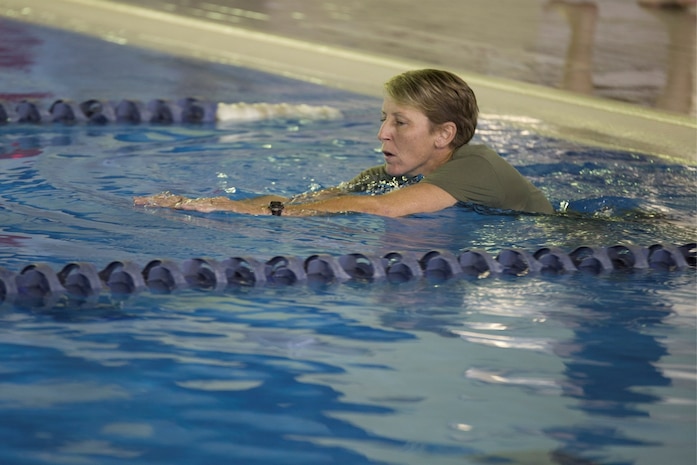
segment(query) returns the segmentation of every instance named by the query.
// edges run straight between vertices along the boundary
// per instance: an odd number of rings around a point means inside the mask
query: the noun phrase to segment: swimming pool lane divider
[[[532,252],[521,249],[503,249],[495,256],[481,249],[469,249],[456,254],[443,250],[431,250],[422,255],[414,252],[389,252],[381,256],[353,253],[337,256],[317,254],[304,258],[293,256],[276,256],[266,261],[250,257],[231,257],[220,261],[208,258],[193,258],[179,262],[167,259],[151,260],[143,267],[132,261],[112,261],[99,272],[93,264],[86,262],[70,262],[57,271],[45,263],[29,264],[16,273],[0,266],[0,306],[15,305],[25,308],[51,308],[62,302],[72,307],[88,306],[105,293],[123,300],[145,291],[163,295],[187,289],[218,292],[244,287],[308,285],[325,285],[350,281],[402,283],[422,279],[436,284],[455,278],[485,278],[499,275],[522,276],[570,274],[580,272],[594,275],[613,272],[640,270],[654,270],[675,271],[695,268],[697,261],[697,242],[679,246],[656,244],[646,247],[623,245],[604,247],[581,246],[568,253],[556,247],[544,247]]]
[[[13,123],[26,124],[59,123],[66,125],[81,123],[96,125],[105,125],[110,123],[133,124],[149,123],[154,124],[194,124],[213,123],[221,121],[251,121],[272,118],[340,119],[342,115],[340,111],[332,107],[282,103],[228,103],[204,101],[191,97],[186,97],[173,102],[162,99],[153,99],[145,103],[137,100],[125,99],[118,101],[107,101],[91,99],[76,104],[67,100],[59,99],[52,102],[48,108],[44,108],[37,102],[26,100],[4,105],[0,101],[0,125]]]

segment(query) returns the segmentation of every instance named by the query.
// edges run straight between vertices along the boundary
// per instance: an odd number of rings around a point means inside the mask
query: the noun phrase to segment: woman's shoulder
[[[499,157],[499,154],[492,148],[484,144],[466,144],[456,149],[453,155],[453,159],[471,157],[482,157],[484,158]]]

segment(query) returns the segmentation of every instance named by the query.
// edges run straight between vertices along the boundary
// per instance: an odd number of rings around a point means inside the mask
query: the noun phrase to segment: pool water
[[[183,464],[237,463],[254,464],[691,464],[695,462],[696,302],[695,268],[683,270],[644,270],[546,275],[459,277],[435,283],[423,278],[396,284],[388,281],[236,287],[222,292],[183,290],[163,294],[145,291],[123,299],[104,292],[93,305],[0,306],[0,428],[2,464],[94,463]],[[236,199],[264,193],[294,194],[334,185],[381,160],[376,137],[380,101],[231,67],[153,59],[144,52],[89,43],[90,54],[151,65],[141,84],[116,80],[100,88],[97,78],[52,77],[57,86],[83,86],[69,97],[90,98],[83,89],[115,96],[118,91],[171,99],[179,88],[153,85],[155,75],[174,76],[173,70],[189,70],[207,79],[185,89],[217,101],[286,101],[336,106],[345,116],[339,120],[280,119],[198,126],[7,125],[0,127],[0,267],[17,272],[29,264],[44,263],[57,269],[72,261],[90,262],[100,269],[115,260],[131,260],[143,265],[154,259],[296,256],[323,254],[450,251],[478,248],[494,253],[509,247],[531,250],[550,245],[569,251],[581,245],[684,244],[694,241],[695,196],[694,168],[633,153],[587,147],[538,135],[532,123],[489,114],[482,118],[477,139],[497,149],[567,212],[551,216],[480,212],[462,207],[395,220],[356,214],[303,218],[254,217],[225,213],[206,214],[132,207],[132,197],[166,190],[194,196],[227,195]],[[38,29],[32,33],[55,44],[72,43],[73,36]],[[45,82],[30,74],[30,84],[40,89]]]

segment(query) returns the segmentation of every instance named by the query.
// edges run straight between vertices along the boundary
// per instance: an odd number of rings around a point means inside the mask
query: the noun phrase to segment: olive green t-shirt
[[[444,190],[461,202],[470,202],[494,208],[534,213],[554,214],[554,209],[542,192],[492,149],[484,145],[471,145],[467,144],[455,151],[450,160],[425,177],[395,177],[386,173],[384,164],[364,171],[347,184],[347,189],[351,191],[364,191],[377,192],[416,182],[430,183]]]

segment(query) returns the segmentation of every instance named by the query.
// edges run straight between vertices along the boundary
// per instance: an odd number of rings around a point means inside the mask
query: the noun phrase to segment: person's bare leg
[[[664,26],[669,38],[666,78],[662,91],[655,103],[656,108],[687,114],[694,114],[695,110],[695,36],[697,28],[697,17],[694,10],[695,0],[638,0],[639,4],[644,7],[660,20]],[[684,8],[689,5],[693,6],[692,10]]]
[[[585,94],[592,94],[594,90],[593,77],[593,58],[596,24],[598,13],[598,6],[592,1],[574,2],[563,1],[554,1],[550,4],[560,9],[566,18],[570,28],[571,36],[567,51],[561,87],[564,89]]]

